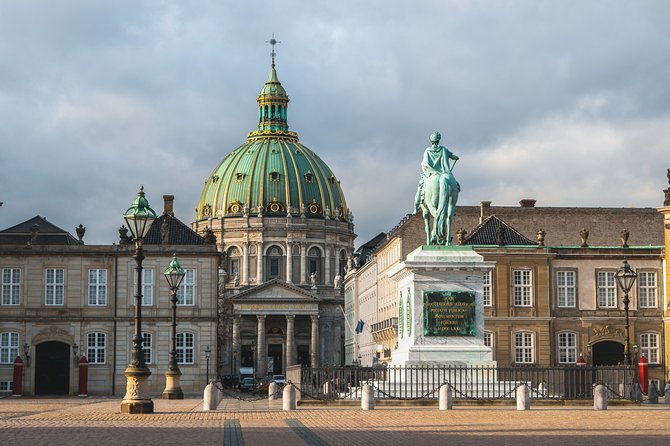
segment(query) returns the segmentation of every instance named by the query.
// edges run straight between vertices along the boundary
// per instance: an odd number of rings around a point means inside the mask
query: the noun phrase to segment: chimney
[[[163,215],[167,215],[173,217],[174,217],[173,203],[174,199],[174,195],[163,195],[164,203],[164,208]]]
[[[521,199],[519,203],[521,207],[527,208],[531,208],[535,207],[536,200],[534,199]]]
[[[481,224],[484,220],[485,218],[489,216],[491,204],[493,202],[489,201],[481,201],[480,204],[480,216],[479,223]]]

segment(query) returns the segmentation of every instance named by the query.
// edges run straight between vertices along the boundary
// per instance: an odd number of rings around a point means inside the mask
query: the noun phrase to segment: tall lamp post
[[[629,366],[632,365],[631,358],[629,327],[629,305],[630,301],[629,297],[629,293],[632,288],[637,277],[636,273],[630,266],[625,259],[622,266],[615,275],[618,285],[624,293],[624,299],[623,299],[625,315],[625,333],[626,339],[624,357],[625,365]]]
[[[181,267],[178,260],[173,253],[173,257],[168,266],[163,273],[169,285],[171,292],[172,314],[172,347],[170,353],[170,357],[167,371],[165,372],[166,380],[166,386],[162,395],[162,399],[184,399],[183,391],[180,386],[180,378],[182,374],[178,366],[176,347],[176,330],[177,294],[180,285],[186,273]]]
[[[207,345],[204,350],[205,355],[206,359],[206,382],[209,383],[209,366],[211,354],[211,349],[210,345]]]
[[[131,360],[125,371],[127,382],[126,393],[121,404],[121,412],[131,414],[153,413],[154,406],[149,393],[148,378],[152,372],[146,367],[142,345],[143,341],[142,334],[142,262],[144,258],[143,249],[144,240],[157,216],[155,212],[150,208],[142,187],[132,205],[124,214],[124,218],[133,236],[136,248],[134,258],[136,262],[136,289],[133,345],[131,353]]]

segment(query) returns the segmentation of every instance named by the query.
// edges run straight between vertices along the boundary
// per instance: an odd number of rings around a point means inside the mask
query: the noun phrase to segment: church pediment
[[[288,284],[278,279],[276,279],[246,290],[236,295],[231,299],[234,303],[266,301],[268,302],[291,301],[318,302],[317,297],[304,289]]]
[[[245,291],[235,296],[231,299],[233,304],[233,310],[234,314],[243,315],[257,315],[261,314],[270,315],[274,314],[281,315],[291,314],[298,315],[315,315],[319,313],[319,303],[317,298],[308,292],[300,288],[276,280],[258,286]]]

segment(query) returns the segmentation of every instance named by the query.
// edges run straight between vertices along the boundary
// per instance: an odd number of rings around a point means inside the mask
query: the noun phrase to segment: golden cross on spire
[[[269,43],[272,47],[271,55],[272,59],[272,68],[276,67],[275,66],[275,58],[276,54],[274,48],[276,44],[280,43],[282,42],[277,40],[276,41],[275,36],[273,32],[272,37],[269,41],[266,41],[266,43]]]

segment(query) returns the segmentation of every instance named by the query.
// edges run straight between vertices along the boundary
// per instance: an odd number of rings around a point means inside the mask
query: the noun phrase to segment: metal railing
[[[299,379],[297,373],[293,373],[293,382],[299,385],[303,398],[331,400],[361,398],[363,384],[373,385],[375,398],[411,400],[424,399],[438,399],[440,385],[447,383],[452,386],[454,399],[479,400],[493,400],[516,399],[516,388],[521,384],[529,386],[532,399],[561,400],[593,399],[593,386],[603,383],[608,389],[610,400],[632,399],[636,375],[634,368],[625,366],[599,367],[568,366],[558,367],[520,367],[464,366],[403,367],[399,366],[381,367],[347,367],[300,368]]]

